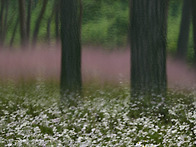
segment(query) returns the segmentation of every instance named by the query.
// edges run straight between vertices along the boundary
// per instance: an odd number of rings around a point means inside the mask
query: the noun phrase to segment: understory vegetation
[[[97,1],[87,0],[83,0],[83,7],[82,30],[82,43],[85,45],[98,45],[105,46],[109,49],[125,46],[130,42],[128,34],[129,34],[129,0],[101,0]],[[168,20],[168,49],[169,53],[175,54],[176,52],[178,38],[180,26],[182,5],[182,1],[171,0],[169,5]],[[42,22],[40,27],[40,31],[38,36],[39,42],[47,41],[47,29],[48,17],[49,19],[54,5],[53,1],[49,1],[47,5],[46,11]],[[31,27],[30,31],[34,29],[35,23],[38,16],[41,8],[37,6],[42,6],[42,1],[38,1],[36,6],[34,6],[32,10]],[[188,49],[188,53],[187,58],[191,61],[193,58],[193,45],[192,28],[190,34],[190,39]],[[51,39],[52,43],[55,39],[55,22],[53,17],[51,24],[50,31]],[[9,29],[7,33],[7,38],[5,39],[8,43],[11,38],[12,33],[14,29],[14,23],[11,23]],[[18,6],[14,3],[9,5],[11,6],[9,13],[16,15],[18,10]],[[14,44],[20,44],[20,39],[19,28],[18,27]],[[30,32],[31,36],[33,32]],[[17,20],[17,16],[16,18],[15,22]]]
[[[144,146],[163,146],[167,147],[172,146],[188,146],[193,147],[196,143],[196,111],[195,96],[189,92],[181,92],[173,90],[169,92],[167,98],[161,96],[157,96],[165,101],[164,109],[166,113],[162,113],[158,108],[160,104],[155,104],[142,111],[139,109],[134,101],[130,103],[130,95],[129,86],[121,83],[120,86],[112,85],[98,86],[95,84],[85,84],[83,91],[83,97],[77,97],[82,100],[79,102],[77,107],[72,107],[61,109],[59,109],[59,92],[58,83],[39,80],[26,83],[21,82],[18,84],[12,81],[0,85],[0,146],[48,146],[52,145],[57,146],[127,146],[135,146],[139,147]],[[143,106],[145,105],[145,101],[141,101]]]
[[[81,37],[83,46],[84,45],[104,46],[108,49],[112,49],[121,47],[126,46],[130,43],[129,34],[130,33],[129,26],[129,13],[130,13],[128,0],[101,0],[97,1],[87,0],[82,1],[83,6],[82,25],[82,30]],[[167,38],[168,44],[167,48],[169,53],[175,55],[176,51],[179,33],[180,27],[181,16],[183,1],[170,0],[169,4],[168,15],[168,31]],[[56,31],[55,24],[55,17],[51,15],[51,11],[54,6],[54,0],[50,0],[47,4],[46,10],[44,14],[42,22],[40,25],[40,30],[38,36],[38,42],[41,43],[50,41],[54,43],[56,39],[57,39],[55,35]],[[18,19],[18,4],[14,1],[10,3],[9,16],[14,18],[14,24],[12,19],[10,19],[9,27],[6,36],[5,41],[7,45],[11,40],[15,24]],[[36,1],[34,5],[32,6],[30,35],[31,41],[32,39],[33,32],[35,25],[35,23],[40,12],[42,4],[42,1]],[[187,59],[192,63],[194,56],[192,28],[191,26],[188,48]],[[20,43],[20,31],[18,26],[16,32],[16,36],[14,40],[14,46],[18,46]],[[49,19],[51,19],[50,29],[47,29]],[[49,41],[47,35],[50,34]]]
[[[161,22],[159,18],[165,18],[166,11],[165,2],[155,3],[151,2],[145,3],[141,1],[131,8],[128,0],[82,0],[81,34],[78,19],[79,1],[61,1],[56,0],[32,1],[0,1],[2,22],[0,32],[1,63],[0,82],[0,147],[43,147],[47,146],[68,147],[100,147],[104,146],[113,147],[194,147],[196,143],[196,88],[188,89],[195,81],[195,69],[185,66],[184,61],[172,60],[170,56],[166,64],[166,53],[176,55],[183,1],[170,0],[168,18],[167,36],[163,33],[166,29],[166,22]],[[152,93],[148,96],[144,90],[154,88],[164,91],[167,85],[166,71],[168,71],[168,81],[174,84],[181,80],[181,85],[187,90],[170,89],[163,95]],[[185,55],[191,64],[194,60],[193,31],[191,27],[187,54]],[[130,10],[134,10],[134,14],[139,20],[130,18]],[[131,61],[129,49],[130,38],[136,38],[131,45]],[[78,91],[83,90],[80,94],[70,92],[70,90]],[[112,49],[125,50],[114,52],[107,51]],[[144,23],[139,24],[141,18],[144,18]],[[130,85],[121,81],[131,81]],[[162,33],[155,36],[157,30]],[[145,92],[145,96],[138,95]],[[148,10],[142,13],[141,9]],[[29,28],[24,27],[25,22]],[[49,44],[41,46],[44,42]],[[136,31],[131,33],[130,29]],[[64,10],[69,13],[64,14]],[[23,18],[28,18],[29,22]],[[132,27],[137,25],[142,27]],[[62,42],[60,47],[60,37]],[[151,15],[142,15],[146,13]],[[22,50],[18,52],[13,50]]]

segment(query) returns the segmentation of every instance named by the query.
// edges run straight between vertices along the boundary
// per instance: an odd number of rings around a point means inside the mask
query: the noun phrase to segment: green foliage
[[[85,24],[89,22],[90,21],[95,21],[99,19],[100,17],[100,12],[102,4],[100,3],[102,3],[101,0],[93,0],[95,1],[89,0],[83,0],[83,5],[82,3],[83,7],[83,23]]]
[[[85,45],[100,45],[105,46],[111,48],[118,46],[125,46],[129,41],[128,37],[129,31],[129,0],[83,0],[83,8],[82,31],[82,43]],[[168,52],[175,55],[176,51],[181,18],[181,14],[183,1],[181,0],[170,0],[169,4],[168,21],[168,37],[167,35],[168,43]],[[40,31],[38,36],[39,42],[43,42],[46,38],[46,34],[47,30],[46,30],[48,18],[51,16],[55,0],[49,0],[43,20],[41,24]],[[17,1],[10,1],[9,10],[9,19],[14,15],[13,21],[10,23],[6,38],[6,43],[8,44],[11,38],[15,22],[18,16],[18,6]],[[31,35],[32,37],[33,30],[42,5],[42,1],[34,1],[32,10],[31,29]],[[192,30],[191,28],[187,57],[189,61],[193,61],[193,47]],[[51,24],[51,42],[55,37],[55,22],[54,15]],[[18,27],[14,44],[19,44],[20,42],[19,28]]]
[[[181,11],[181,7],[183,2],[183,0],[170,0],[169,4],[169,8],[170,12],[169,10],[169,15],[171,15],[173,17],[177,17]]]
[[[168,46],[167,47],[169,52],[173,54],[175,54],[177,46],[179,32],[180,26],[181,15],[179,15],[176,17],[169,16],[168,19],[168,29],[167,42]]]
[[[106,20],[102,21],[92,22],[88,22],[90,23],[84,25],[82,29],[82,40],[84,44],[104,44],[106,41],[107,34],[107,30],[109,26],[109,22]],[[101,32],[103,33],[100,33]]]
[[[129,18],[129,14],[128,1],[103,1],[105,0],[99,1],[93,1],[85,0],[83,3],[84,7],[83,24],[82,36],[82,40],[84,44],[93,44],[98,45],[96,44],[102,45],[111,46],[119,46],[126,45],[127,41],[128,31]]]

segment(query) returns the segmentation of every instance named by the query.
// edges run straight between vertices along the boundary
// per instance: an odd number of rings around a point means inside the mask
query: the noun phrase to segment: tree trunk
[[[46,37],[48,44],[50,44],[51,32],[50,33],[51,29],[51,22],[53,17],[56,10],[56,5],[55,7],[56,0],[54,3],[54,6],[50,16],[49,17],[47,23],[47,32]]]
[[[39,16],[36,22],[34,31],[33,36],[33,45],[36,45],[38,33],[39,33],[40,26],[43,16],[45,12],[48,0],[43,0],[43,5]]]
[[[61,95],[63,99],[63,101],[67,101],[67,94],[72,92],[75,93],[79,92],[80,94],[82,84],[81,75],[81,38],[80,34],[81,30],[80,25],[80,1],[78,0],[61,0],[61,18],[60,16],[61,22],[61,37],[62,47],[61,68],[61,86],[60,84],[61,90]]]
[[[191,0],[184,0],[182,14],[181,20],[180,31],[178,40],[177,51],[177,55],[180,59],[181,58],[185,59],[186,57],[188,44],[189,36],[190,23],[191,13]]]
[[[82,28],[82,21],[83,9],[82,0],[78,0],[80,1],[80,16],[79,14],[80,18],[79,21],[80,25],[80,29]],[[81,31],[80,31],[80,35],[81,35]]]
[[[0,47],[4,45],[4,40],[2,39],[4,39],[3,35],[3,31],[4,27],[3,29],[4,23],[3,19],[4,21],[4,10],[5,4],[5,0],[1,0],[0,2],[1,6],[0,13]]]
[[[20,29],[21,41],[21,45],[25,46],[26,44],[26,25],[25,10],[25,1],[23,0],[19,0],[19,14],[20,18],[19,16],[20,20]]]
[[[50,34],[52,33],[50,33],[51,23],[51,18],[49,18],[47,24],[47,30],[46,39],[49,45],[51,36]]]
[[[28,0],[28,4],[27,17],[27,23],[26,21],[27,25],[27,31],[26,29],[27,35],[27,41],[29,44],[30,35],[31,21],[31,14],[32,4],[32,0]]]
[[[193,27],[193,35],[194,49],[194,61],[196,64],[196,1],[194,0],[192,0],[192,13]]]
[[[2,28],[4,28],[2,33],[3,37],[3,43],[5,39],[7,34],[8,24],[8,12],[9,6],[8,8],[9,4],[9,0],[6,0],[5,3],[5,10],[4,23],[4,27]]]
[[[13,13],[9,15],[8,16],[9,13],[5,15],[7,15],[6,18],[7,16],[6,20],[7,18],[5,25],[4,26],[6,27],[6,31],[10,29],[12,28],[13,21],[15,17],[16,19],[16,15],[18,19],[18,13]],[[11,3],[13,2],[9,1],[10,2],[9,5],[13,5]],[[8,5],[8,9],[6,8],[8,10],[5,10],[9,12],[9,7]],[[10,27],[11,27],[11,28],[10,28]]]
[[[16,35],[17,28],[19,23],[19,19],[17,17],[16,22],[14,26],[14,28],[10,42],[10,47],[14,46],[13,45],[14,40]]]
[[[131,31],[130,37],[131,41],[131,92],[132,96],[137,95],[148,95],[153,93],[160,94],[165,94],[167,87],[166,64],[166,40],[167,34],[166,36],[167,24],[167,10],[168,0],[131,0],[131,13],[130,17],[131,21],[130,27]]]
[[[55,6],[56,4],[55,15],[55,33],[56,41],[58,44],[59,38],[60,40],[59,29],[59,18],[60,10],[59,12],[60,8],[60,0],[56,0],[55,2],[56,2]]]

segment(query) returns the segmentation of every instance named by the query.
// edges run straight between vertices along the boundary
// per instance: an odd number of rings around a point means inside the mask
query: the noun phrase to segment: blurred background
[[[20,25],[19,21],[21,21],[20,9],[23,9],[24,21],[24,26],[27,30],[25,34],[26,38],[25,39],[32,43],[33,39],[36,39],[38,43],[52,43],[56,42],[59,38],[60,33],[59,8],[59,0],[26,0],[24,5],[24,9],[20,7],[18,1],[6,0],[1,0],[1,46],[6,47],[12,46],[17,47],[21,45],[21,36]],[[112,49],[116,47],[120,47],[125,46],[129,43],[128,35],[129,17],[129,0],[83,0],[82,36],[82,41],[83,45],[90,45],[107,46],[107,49]],[[180,28],[180,23],[181,19],[182,11],[183,0],[170,0],[169,8],[168,27],[168,52],[175,54],[177,46],[177,42]],[[190,33],[190,39],[188,47],[188,57],[191,61],[192,57],[193,48],[192,33]],[[192,32],[192,28],[190,31]]]
[[[59,0],[27,0],[23,1],[11,0],[0,0],[0,17],[1,21],[0,26],[0,73],[1,79],[21,77],[20,78],[41,76],[53,78],[59,78],[60,64],[60,18],[59,11],[60,9]],[[82,24],[82,33],[81,35],[83,48],[82,57],[83,78],[92,77],[105,77],[105,79],[123,79],[128,80],[130,71],[129,46],[129,0],[82,0],[83,13]],[[179,81],[183,75],[182,69],[184,72],[184,77],[191,77],[195,74],[192,69],[189,68],[194,62],[193,30],[191,21],[191,12],[187,12],[191,10],[191,5],[186,4],[186,0],[169,0],[168,17],[168,33],[167,37],[168,41],[167,50],[169,57],[178,57],[178,44],[184,42],[185,50],[181,55],[187,64],[177,62],[170,58],[168,60],[168,69],[169,79],[175,79],[175,81]],[[188,30],[182,36],[184,36],[183,41],[179,41],[180,35],[180,30]],[[190,23],[184,29],[182,24],[188,22]],[[183,21],[183,12],[185,18],[190,18],[190,19]],[[175,71],[178,71],[178,75],[176,75]],[[190,76],[186,75],[191,74]]]

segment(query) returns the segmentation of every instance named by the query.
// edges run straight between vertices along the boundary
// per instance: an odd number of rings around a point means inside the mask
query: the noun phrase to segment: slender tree
[[[184,0],[183,5],[182,15],[181,20],[180,31],[178,40],[177,49],[177,56],[181,58],[186,58],[188,43],[189,38],[189,34],[191,18],[191,0]]]
[[[72,93],[80,93],[82,84],[81,75],[81,41],[80,37],[81,33],[80,22],[80,0],[61,0],[60,18],[61,22],[61,39],[62,47],[61,68],[61,83],[60,85],[61,89],[61,93],[62,99],[67,100],[67,94],[71,92]]]
[[[1,4],[0,11],[0,46],[3,46],[4,42],[3,32],[4,28],[3,29],[4,25],[4,12],[5,4],[5,0],[1,0],[0,3]]]
[[[52,17],[49,17],[47,23],[47,28],[46,39],[48,43],[50,43],[51,33],[51,25]]]
[[[130,19],[130,25],[131,32],[130,36],[131,42],[131,90],[132,96],[140,94],[145,95],[152,94],[150,93],[165,94],[167,87],[166,64],[166,42],[167,10],[168,0],[131,0]]]
[[[28,0],[28,4],[27,15],[27,20],[26,25],[27,23],[26,27],[27,25],[26,29],[28,30],[26,30],[27,38],[27,42],[29,42],[30,36],[31,20],[31,14],[32,4],[32,0]]]
[[[6,19],[6,23],[4,25],[6,29],[5,28],[6,32],[12,28],[13,26],[13,21],[15,17],[16,19],[16,15],[18,18],[18,13],[8,13],[6,17],[8,17]],[[9,1],[9,7],[8,7],[7,11],[12,10],[12,8],[8,8],[11,7],[11,1]]]
[[[60,0],[56,0],[55,3],[55,8],[56,6],[55,13],[55,33],[56,41],[58,42],[60,38],[60,36],[59,33],[60,35],[59,30],[60,30],[59,27],[59,21],[60,15],[59,17],[60,13],[60,10],[59,12],[60,8]]]
[[[13,45],[13,44],[16,34],[19,22],[19,18],[17,18],[15,24],[14,23],[14,27],[10,41],[10,47],[14,46]]]
[[[51,33],[51,24],[54,14],[56,10],[56,5],[55,7],[56,0],[54,3],[53,9],[50,16],[48,17],[47,24],[47,31],[46,38],[48,43],[50,43]]]
[[[9,0],[6,0],[5,3],[5,11],[4,20],[4,24],[3,29],[4,27],[2,34],[3,32],[3,40],[6,40],[5,39],[7,34],[8,28],[8,18],[9,4]],[[4,42],[5,41],[3,41],[3,42]]]
[[[45,12],[48,1],[49,0],[43,0],[43,4],[39,15],[36,21],[36,22],[33,35],[33,45],[36,45],[38,33],[39,33],[40,26],[43,16]]]
[[[192,0],[192,13],[193,27],[193,34],[194,48],[194,61],[196,64],[196,1],[194,0]]]
[[[21,45],[26,45],[26,18],[25,13],[26,15],[25,10],[25,1],[23,0],[18,0],[19,4],[19,14],[20,18],[19,16],[20,20],[20,29],[21,41]]]

